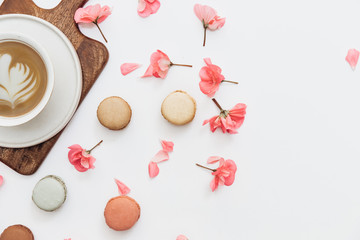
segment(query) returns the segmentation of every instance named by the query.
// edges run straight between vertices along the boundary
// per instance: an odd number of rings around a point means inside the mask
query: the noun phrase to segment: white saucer
[[[25,124],[13,127],[0,127],[0,147],[19,148],[32,146],[43,142],[54,136],[63,129],[72,117],[79,103],[82,87],[82,74],[80,62],[76,51],[71,43],[65,35],[57,28],[53,25],[39,18],[27,15],[18,14],[0,15],[0,33],[9,32],[14,32],[27,35],[37,41],[46,49],[54,67],[55,77],[55,82],[52,95],[47,105],[39,115]]]

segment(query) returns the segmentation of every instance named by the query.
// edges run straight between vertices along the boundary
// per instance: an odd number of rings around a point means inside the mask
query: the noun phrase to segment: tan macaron
[[[111,130],[120,130],[126,127],[129,123],[132,115],[132,111],[129,105],[125,100],[120,97],[113,96],[105,99],[99,104],[97,111],[97,116],[100,123],[107,128]]]
[[[178,125],[184,125],[192,121],[195,116],[196,110],[196,101],[188,94],[184,91],[178,90],[169,94],[164,100],[161,107],[161,112],[164,118],[173,124]]]

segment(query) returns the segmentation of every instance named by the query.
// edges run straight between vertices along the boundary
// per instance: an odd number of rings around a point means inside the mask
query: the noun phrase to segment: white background
[[[122,239],[171,240],[181,233],[193,240],[237,239],[252,240],[320,240],[354,240],[360,238],[360,160],[360,69],[353,72],[345,61],[348,48],[360,48],[360,2],[356,0],[331,1],[319,0],[290,1],[286,0],[223,1],[209,0],[161,1],[162,5],[158,13],[144,19],[137,16],[137,0],[88,1],[113,6],[113,14],[100,25],[108,39],[109,61],[105,69],[39,170],[33,176],[20,176],[1,163],[0,172],[6,181],[0,188],[0,231],[12,224],[23,224],[32,229],[36,240],[62,240],[70,237],[74,240],[109,240]],[[237,135],[211,133],[208,126],[201,126],[202,121],[218,113],[216,106],[198,89],[199,71],[204,64],[203,57],[210,57],[214,64],[221,66],[226,79],[240,81],[240,85],[222,84],[215,96],[224,108],[230,108],[240,101],[249,106],[245,122]],[[141,218],[130,231],[116,232],[106,226],[103,213],[107,200],[119,194],[113,178],[118,178],[131,188],[130,196],[137,200],[141,206]],[[38,180],[48,174],[55,174],[63,178],[68,187],[68,198],[62,208],[52,213],[40,211],[31,200],[32,189]],[[180,127],[169,124],[160,114],[160,104],[167,94],[178,89],[185,90],[196,99],[198,106],[196,117],[190,124]],[[122,96],[134,110],[129,127],[121,131],[110,131],[100,125],[96,117],[96,109],[101,100],[112,95]],[[196,162],[204,164],[212,154],[232,159],[239,165],[235,181],[231,187],[220,187],[214,194],[208,186],[212,178],[210,173],[195,166]],[[172,67],[166,79],[139,78],[146,70],[150,56],[156,49],[164,50],[173,62],[193,64],[193,68]],[[105,142],[92,153],[97,159],[94,170],[83,173],[77,172],[67,159],[67,146],[77,143],[88,149],[102,138]],[[203,28],[193,12],[194,3],[207,4],[215,8],[219,15],[227,18],[224,28],[215,32],[208,32],[207,47],[202,47]],[[174,152],[170,154],[170,160],[160,164],[160,175],[154,179],[148,178],[147,165],[154,154],[161,149],[159,139],[172,140],[175,144]],[[120,65],[125,62],[136,62],[144,64],[142,68],[125,77],[120,74]],[[89,37],[103,41],[96,27],[81,27],[82,32]],[[54,7],[58,1],[36,0],[41,7]]]

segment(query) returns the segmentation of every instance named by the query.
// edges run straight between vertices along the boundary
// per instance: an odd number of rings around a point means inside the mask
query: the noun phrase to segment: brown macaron
[[[164,118],[173,124],[178,125],[184,125],[192,121],[195,116],[196,110],[196,101],[188,94],[184,91],[178,90],[169,94],[164,100],[161,107],[161,112]]]
[[[30,229],[24,226],[19,224],[20,225],[13,225],[6,228],[0,236],[0,240],[34,240],[34,238],[33,234]]]
[[[121,231],[130,229],[138,220],[140,216],[140,207],[138,203],[134,199],[127,196],[119,196],[113,198],[109,200],[105,208],[104,214],[106,223],[112,229],[117,231]]]
[[[126,127],[129,123],[132,115],[132,111],[129,105],[125,100],[120,97],[113,96],[105,99],[99,104],[97,111],[97,116],[100,123],[107,128],[111,130],[120,130]]]

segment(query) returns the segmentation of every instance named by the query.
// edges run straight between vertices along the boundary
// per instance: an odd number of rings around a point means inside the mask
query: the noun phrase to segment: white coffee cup
[[[0,43],[7,42],[18,42],[26,45],[35,50],[41,58],[45,66],[47,75],[47,83],[45,91],[39,103],[31,110],[23,115],[11,117],[0,116],[0,126],[6,127],[19,125],[27,122],[36,117],[44,108],[48,102],[51,96],[54,86],[54,71],[53,66],[51,60],[46,51],[40,44],[31,38],[25,35],[16,33],[0,33]]]

